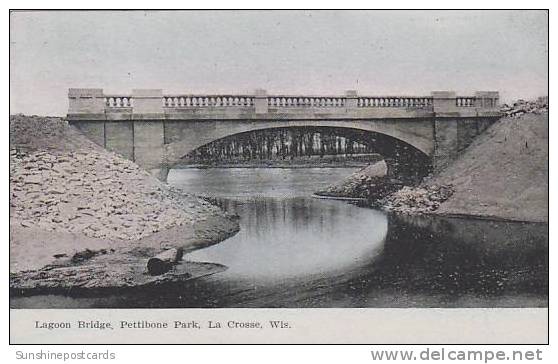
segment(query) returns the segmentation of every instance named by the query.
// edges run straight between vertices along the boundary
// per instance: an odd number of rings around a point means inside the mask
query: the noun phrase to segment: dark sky
[[[204,12],[15,12],[11,16],[11,112],[44,115],[64,115],[67,110],[67,88],[99,87],[108,92],[128,93],[134,88],[160,88],[173,93],[250,93],[257,88],[265,88],[269,93],[337,95],[354,88],[362,95],[427,95],[434,90],[453,90],[464,95],[480,90],[499,90],[504,101],[546,95],[548,67],[547,13],[543,11],[300,11],[293,12],[208,11]]]

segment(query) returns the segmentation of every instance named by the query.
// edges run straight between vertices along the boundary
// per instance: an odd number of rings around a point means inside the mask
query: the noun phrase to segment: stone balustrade
[[[316,113],[336,113],[340,115],[347,113],[365,117],[369,114],[373,117],[380,114],[376,110],[385,110],[386,115],[392,115],[415,112],[422,113],[438,113],[449,116],[453,113],[483,111],[493,112],[497,110],[499,99],[498,92],[476,92],[474,96],[456,96],[454,92],[444,91],[435,91],[429,96],[361,96],[355,91],[348,91],[342,96],[275,95],[267,95],[265,90],[258,90],[252,95],[235,95],[231,94],[205,95],[164,94],[161,89],[134,89],[131,95],[117,94],[105,95],[102,89],[69,89],[69,115],[116,113],[124,113],[153,115],[170,112],[176,112],[199,109],[215,112],[222,110],[229,110],[257,115],[273,113]]]
[[[110,95],[105,95],[104,100],[105,100],[105,104],[107,108],[129,108],[133,107],[132,98],[131,96],[126,96],[122,95],[118,96]]]
[[[308,108],[316,107],[314,108],[335,107],[345,107],[345,97],[333,96],[332,97],[326,96],[267,96],[268,106],[275,108],[280,107],[302,107]]]
[[[254,105],[254,96],[242,95],[202,95],[198,96],[194,95],[166,95],[162,97],[163,103],[163,107],[173,107],[177,108],[184,107],[245,107]]]
[[[382,97],[375,97],[359,97],[357,103],[358,107],[388,107],[411,108],[427,108],[432,107],[432,97],[388,97],[390,96]]]
[[[475,107],[476,103],[476,98],[474,97],[461,96],[457,96],[456,99],[456,107]]]

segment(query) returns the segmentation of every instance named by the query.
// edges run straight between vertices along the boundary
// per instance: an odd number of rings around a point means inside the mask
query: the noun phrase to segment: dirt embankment
[[[133,163],[94,144],[76,130],[57,118],[14,116],[10,118],[10,267],[12,288],[57,288],[78,285],[92,287],[132,286],[136,284],[172,279],[172,273],[152,279],[143,275],[144,259],[169,247],[180,247],[187,251],[216,243],[236,233],[239,228],[236,220],[205,200],[180,192],[159,181]],[[191,272],[183,268],[183,275],[192,276]]]
[[[470,215],[482,217],[539,222],[548,222],[548,113],[544,114],[526,114],[517,118],[505,118],[490,127],[484,134],[480,135],[458,159],[428,184],[452,184],[454,192],[435,212],[441,214]]]
[[[437,214],[455,216],[471,216],[483,218],[534,222],[548,222],[548,112],[546,99],[541,99],[535,102],[517,102],[511,107],[505,105],[503,110],[508,116],[501,119],[476,138],[470,146],[450,165],[438,174],[424,181],[420,186],[414,187],[407,186],[387,196],[370,202],[375,206],[380,206],[387,210],[408,214]],[[359,183],[357,187],[342,191],[348,197],[365,194],[361,190],[367,183]]]
[[[525,113],[520,116],[514,115],[500,120],[475,139],[462,155],[443,171],[417,188],[405,188],[392,194],[383,203],[388,210],[404,213],[431,213],[444,215],[469,216],[484,218],[536,222],[548,222],[548,113]],[[445,191],[440,202],[433,205],[425,203],[440,197],[439,188],[433,193],[432,186],[441,186]]]

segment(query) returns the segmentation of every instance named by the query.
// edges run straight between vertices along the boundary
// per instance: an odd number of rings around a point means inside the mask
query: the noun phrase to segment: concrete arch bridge
[[[135,90],[129,95],[105,95],[102,89],[70,89],[67,119],[93,141],[130,159],[165,180],[169,169],[186,155],[198,148],[220,139],[238,134],[267,129],[282,128],[323,128],[360,135],[363,142],[377,144],[382,153],[403,164],[425,161],[435,169],[442,168],[459,154],[473,139],[501,116],[498,110],[498,92],[478,92],[473,96],[458,96],[453,92],[443,91],[433,92],[428,96],[360,96],[354,91],[348,91],[342,96],[276,95],[267,95],[265,91],[259,89],[252,95],[214,95],[166,94],[161,90]]]

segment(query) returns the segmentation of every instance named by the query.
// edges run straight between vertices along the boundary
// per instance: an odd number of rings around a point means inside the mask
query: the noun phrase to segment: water
[[[240,216],[241,231],[235,236],[217,245],[188,254],[187,259],[220,263],[230,267],[227,271],[170,289],[159,289],[102,297],[64,297],[60,296],[24,297],[13,300],[12,307],[548,307],[548,225],[425,217],[404,218],[340,201],[316,199],[311,197],[312,192],[344,178],[355,170],[347,168],[293,169],[262,168],[258,169],[224,168],[172,170],[168,182],[189,192],[213,196],[224,209]]]

